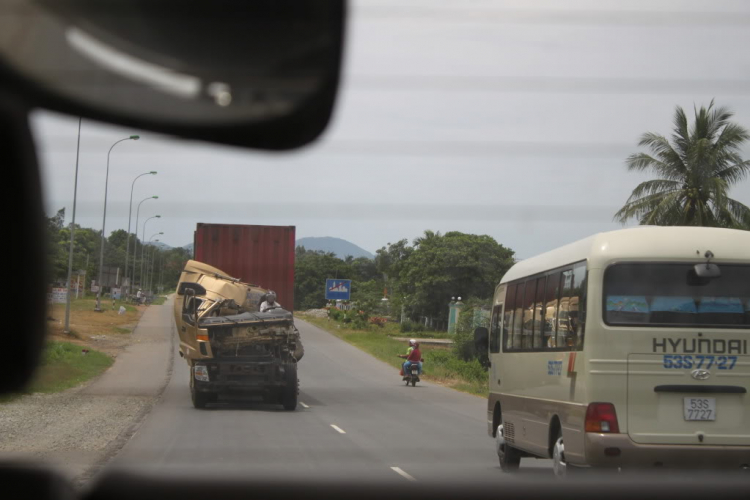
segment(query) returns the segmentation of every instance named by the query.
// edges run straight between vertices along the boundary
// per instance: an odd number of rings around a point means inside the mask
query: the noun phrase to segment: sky
[[[369,1],[350,4],[341,90],[330,126],[317,143],[294,152],[271,154],[180,139],[83,120],[75,223],[97,229],[102,227],[107,152],[114,141],[139,133],[141,140],[120,142],[111,152],[105,233],[127,228],[132,181],[140,174],[156,169],[157,175],[140,177],[134,184],[131,228],[135,232],[136,205],[150,196],[160,197],[140,203],[138,234],[176,247],[191,243],[196,223],[295,225],[297,237],[330,236],[346,239],[371,252],[404,238],[411,241],[427,230],[488,234],[523,259],[599,232],[620,229],[612,217],[647,174],[626,171],[626,156],[644,150],[637,145],[640,135],[647,131],[669,135],[675,106],[683,106],[691,117],[693,108],[715,102],[734,111],[734,122],[750,127],[750,1],[688,0],[469,1]],[[78,119],[41,110],[33,112],[32,123],[41,162],[45,209],[50,216],[65,206],[68,223],[72,214]],[[732,188],[729,196],[750,206],[750,177]],[[750,143],[742,154],[750,159]]]

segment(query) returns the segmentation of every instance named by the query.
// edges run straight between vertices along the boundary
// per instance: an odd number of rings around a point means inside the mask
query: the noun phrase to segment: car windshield
[[[739,0],[485,0],[357,0],[348,4],[341,80],[330,124],[320,138],[297,151],[267,152],[175,137],[36,108],[29,114],[42,181],[49,276],[46,348],[36,374],[26,390],[0,397],[0,457],[48,462],[82,485],[111,468],[221,478],[439,483],[496,485],[517,478],[534,482],[600,467],[671,466],[674,458],[735,470],[748,462],[750,418],[744,398],[749,373],[750,273],[750,2]],[[640,345],[645,327],[681,327],[669,349],[709,328],[738,347],[725,378],[670,367],[672,379],[643,381],[643,402],[627,391],[635,369],[647,365],[643,377],[662,376],[662,358],[628,358],[617,339],[628,338],[630,352],[651,354],[651,339]],[[656,263],[631,262],[610,239],[595,250],[610,260],[608,270],[591,268],[589,251],[570,244],[607,231],[633,243],[641,262],[657,251],[673,252]],[[82,74],[98,102],[111,97],[127,109],[129,95]],[[722,276],[702,281],[690,272],[710,247]],[[734,387],[735,393],[651,393],[654,386],[694,391],[698,384]],[[668,419],[686,427],[670,432],[648,428],[649,420]],[[649,455],[660,447],[687,447],[693,452]],[[644,410],[637,432],[628,426],[635,407]],[[65,63],[52,55],[36,67]],[[683,413],[689,404],[714,413]],[[409,360],[412,339],[422,358]],[[162,81],[181,81],[178,67]],[[600,336],[620,328],[636,334]],[[216,103],[230,105],[219,87]],[[638,441],[664,435],[668,442]],[[684,254],[675,241],[691,244]]]

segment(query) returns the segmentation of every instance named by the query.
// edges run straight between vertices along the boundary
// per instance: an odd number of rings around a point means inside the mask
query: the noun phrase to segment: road
[[[172,343],[173,370],[160,400],[129,441],[107,467],[131,469],[150,474],[174,473],[211,476],[236,475],[244,478],[343,481],[362,479],[377,481],[459,481],[496,483],[508,479],[499,469],[493,441],[486,433],[486,400],[429,383],[422,383],[413,388],[405,386],[394,369],[324,331],[302,321],[297,321],[306,350],[298,368],[301,390],[297,412],[285,412],[280,407],[246,402],[224,402],[205,410],[197,410],[192,407],[188,388],[189,372],[187,365],[177,354],[176,343]],[[175,336],[170,302],[161,307],[149,307],[151,314],[143,317],[153,327],[160,324],[165,335]],[[549,461],[524,459],[519,477],[534,480],[551,476]],[[158,364],[166,371],[171,360],[165,359]]]

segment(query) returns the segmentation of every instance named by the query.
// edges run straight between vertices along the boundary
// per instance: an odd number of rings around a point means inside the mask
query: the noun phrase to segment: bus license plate
[[[716,420],[716,402],[715,398],[708,398],[686,397],[684,400],[684,419],[687,421],[712,421]]]

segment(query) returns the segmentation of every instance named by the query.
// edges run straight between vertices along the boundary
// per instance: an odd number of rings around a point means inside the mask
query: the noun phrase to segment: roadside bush
[[[358,330],[367,330],[368,328],[368,323],[362,316],[356,315],[351,321],[351,328]]]
[[[426,329],[424,325],[420,323],[411,321],[406,321],[401,323],[400,330],[403,333],[409,333],[413,332],[417,333],[424,332]]]
[[[456,357],[465,361],[477,360],[480,366],[489,366],[489,360],[487,351],[477,353],[474,342],[474,329],[481,326],[489,329],[489,318],[484,316],[477,317],[475,313],[487,305],[483,300],[471,299],[466,302],[465,308],[460,313],[456,327],[456,332],[454,338],[453,350]]]
[[[377,326],[381,328],[383,328],[386,322],[387,322],[387,318],[375,316],[376,317],[373,317],[369,318],[369,323]]]
[[[456,358],[454,354],[449,351],[441,350],[431,350],[425,352],[425,372],[432,367],[440,367],[450,376],[455,376],[470,382],[482,383],[486,382],[487,376],[487,372],[477,359],[467,361]]]

